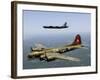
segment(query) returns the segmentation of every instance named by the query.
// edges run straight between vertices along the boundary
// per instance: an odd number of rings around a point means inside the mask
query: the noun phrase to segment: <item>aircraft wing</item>
[[[38,43],[34,45],[36,46],[34,47],[39,48],[45,48],[47,47],[40,43]]]
[[[66,56],[62,54],[56,53],[46,53],[46,55],[48,59],[51,58],[60,59],[73,61],[80,61],[80,59],[78,58],[73,57],[69,56]]]

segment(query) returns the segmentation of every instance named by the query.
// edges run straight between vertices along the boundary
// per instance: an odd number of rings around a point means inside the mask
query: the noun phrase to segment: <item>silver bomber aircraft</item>
[[[38,58],[42,61],[43,60],[47,61],[51,61],[56,59],[60,59],[74,61],[80,61],[80,59],[78,58],[73,57],[69,56],[65,56],[65,55],[61,53],[63,53],[77,49],[84,47],[82,44],[80,35],[78,33],[75,38],[74,42],[68,45],[62,46],[64,47],[52,48],[47,48],[44,46],[40,44],[35,45],[38,47],[30,49],[32,50],[32,52],[28,54],[28,57],[29,59]]]

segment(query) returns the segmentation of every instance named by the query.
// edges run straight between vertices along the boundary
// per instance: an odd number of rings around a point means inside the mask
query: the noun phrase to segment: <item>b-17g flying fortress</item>
[[[31,51],[32,52],[28,54],[28,58],[30,59],[34,58],[32,59],[37,58],[39,58],[41,62],[42,61],[44,60],[47,61],[51,61],[57,59],[69,60],[74,61],[80,61],[80,59],[75,57],[67,56],[63,55],[62,53],[63,53],[77,49],[84,47],[84,45],[82,45],[81,38],[81,37],[78,33],[75,38],[74,42],[68,45],[62,46],[64,47],[54,48],[46,48],[46,47],[41,45],[41,44],[36,45],[36,48],[32,48]]]

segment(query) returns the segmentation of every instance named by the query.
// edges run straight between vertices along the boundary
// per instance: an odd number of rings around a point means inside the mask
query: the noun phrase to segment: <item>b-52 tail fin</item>
[[[63,26],[67,26],[67,22],[65,22]]]

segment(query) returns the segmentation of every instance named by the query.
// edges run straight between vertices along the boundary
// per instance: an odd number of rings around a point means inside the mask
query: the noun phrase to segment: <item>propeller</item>
[[[30,48],[30,52],[34,51],[33,50],[31,46]]]

